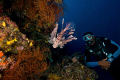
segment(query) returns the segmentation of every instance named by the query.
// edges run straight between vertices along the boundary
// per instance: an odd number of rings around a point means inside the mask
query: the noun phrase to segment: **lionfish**
[[[51,34],[51,37],[49,38],[49,41],[48,41],[50,44],[54,44],[52,45],[53,46],[53,48],[57,48],[57,47],[63,48],[64,44],[67,44],[67,42],[73,41],[72,40],[77,40],[77,38],[73,36],[72,34],[74,34],[75,29],[73,29],[74,25],[72,25],[72,23],[70,22],[68,24],[66,23],[66,27],[63,30],[64,18],[62,19],[62,29],[60,33],[57,34],[58,24],[57,22],[55,28],[53,30]],[[69,35],[69,37],[65,38],[66,35]],[[56,34],[57,34],[57,35]]]

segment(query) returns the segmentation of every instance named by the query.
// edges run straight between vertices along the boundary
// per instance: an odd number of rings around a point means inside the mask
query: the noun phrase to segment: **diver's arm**
[[[92,61],[91,58],[91,52],[90,54],[89,50],[85,50],[85,58],[86,66],[89,67],[104,66],[106,67],[107,65],[108,67],[110,62],[106,61],[107,59],[107,58],[100,61]]]
[[[98,66],[98,62],[91,62],[91,55],[88,49],[86,49],[84,53],[85,53],[85,62],[87,67],[93,67]]]
[[[85,55],[85,60],[87,68],[88,67],[93,67],[98,66],[98,62],[86,62],[86,57]]]
[[[111,39],[111,43],[117,46],[118,48],[118,49],[115,53],[114,51],[113,57],[116,58],[119,56],[120,52],[120,46],[113,41]]]
[[[93,67],[98,66],[98,62],[96,61],[97,62],[92,62],[91,59],[91,55],[89,51],[90,50],[85,50],[84,54],[85,52],[85,62],[87,67]]]
[[[92,62],[86,62],[86,64],[87,67],[93,67],[100,66],[109,68],[110,66],[110,62],[107,61],[107,58],[100,61]],[[86,57],[85,56],[85,61],[86,61]]]
[[[99,66],[98,63],[99,62],[86,62],[86,66],[89,67],[94,67]]]

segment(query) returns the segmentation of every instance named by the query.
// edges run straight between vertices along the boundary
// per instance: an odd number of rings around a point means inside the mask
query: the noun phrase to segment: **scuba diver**
[[[86,41],[87,44],[85,46],[85,52],[84,50],[85,56],[86,66],[89,67],[99,67],[97,66],[101,67],[101,70],[105,69],[103,70],[105,71],[109,71],[109,72],[114,80],[120,80],[120,54],[119,56],[120,52],[120,46],[113,41],[104,37],[100,37],[94,36],[92,32],[86,32],[83,36],[83,40]]]

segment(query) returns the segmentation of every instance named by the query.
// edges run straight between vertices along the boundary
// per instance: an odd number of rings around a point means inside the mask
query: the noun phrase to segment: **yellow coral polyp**
[[[7,45],[9,45],[15,42],[13,41],[15,40],[10,40],[12,41],[7,41]]]
[[[2,26],[4,26],[5,28],[6,25],[4,21],[2,24]]]
[[[16,31],[19,31],[18,28],[13,29]]]
[[[16,37],[14,40],[8,41],[7,40],[7,45],[9,45],[13,43],[15,42],[13,41],[17,41]]]
[[[30,44],[31,47],[33,45],[31,41]]]
[[[14,40],[15,41],[17,41],[16,37]]]
[[[25,39],[28,40],[28,38]]]

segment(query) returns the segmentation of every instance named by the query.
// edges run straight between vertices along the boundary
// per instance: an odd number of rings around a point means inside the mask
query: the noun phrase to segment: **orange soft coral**
[[[12,56],[15,57],[16,62],[13,69],[6,68],[2,77],[3,80],[9,80],[7,79],[12,80],[27,80],[29,78],[31,80],[33,80],[34,76],[41,76],[40,73],[41,73],[47,69],[49,67],[46,60],[46,56],[45,56],[42,54],[46,51],[49,51],[49,49],[45,47],[41,49],[37,48],[36,50],[35,48],[31,50],[29,49],[23,51],[19,51],[19,55],[17,56]]]
[[[9,9],[9,12],[14,11],[18,13],[16,14],[20,17],[26,16],[25,17],[26,20],[25,27],[28,27],[27,23],[28,24],[32,22],[30,21],[37,21],[36,26],[41,27],[47,26],[46,25],[47,23],[51,23],[49,24],[53,23],[59,19],[59,15],[60,17],[63,13],[63,7],[61,3],[61,0],[58,1],[60,1],[60,5],[57,1],[57,4],[56,1],[52,0],[12,0],[15,2],[11,5],[13,6]]]

